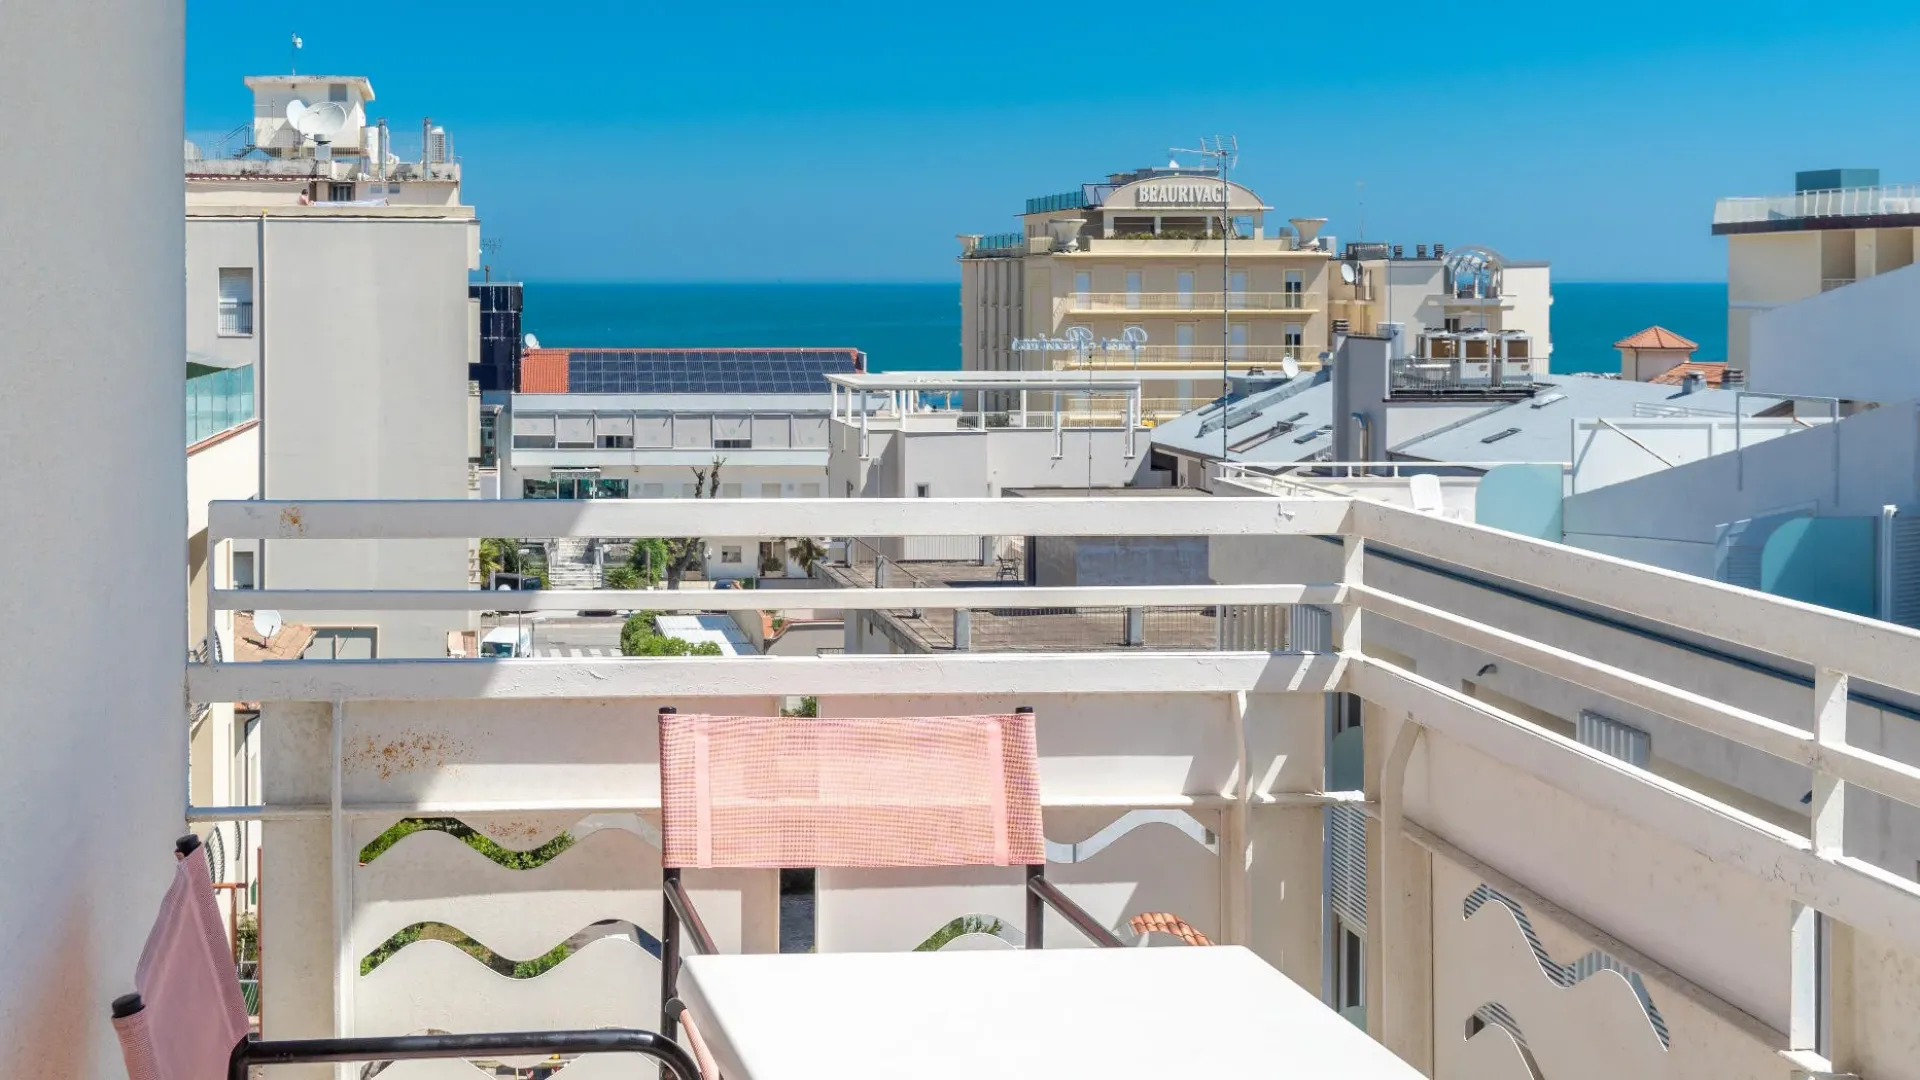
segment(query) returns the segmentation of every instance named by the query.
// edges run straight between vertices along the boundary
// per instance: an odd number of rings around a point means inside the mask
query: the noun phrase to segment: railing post
[[[1789,1020],[1789,1048],[1834,1056],[1829,1034],[1846,1026],[1833,1024],[1828,1002],[1830,937],[1847,932],[1842,925],[1823,926],[1824,916],[1816,909],[1797,903],[1792,905],[1791,942],[1791,990]],[[1810,835],[1816,856],[1835,861],[1844,854],[1844,809],[1846,784],[1815,764],[1810,799]],[[1814,670],[1814,736],[1821,749],[1845,745],[1849,679],[1846,673],[1823,667]]]
[[[1144,608],[1138,607],[1129,607],[1125,613],[1125,619],[1124,644],[1131,646],[1139,646],[1144,644]]]
[[[954,649],[958,651],[971,651],[971,610],[963,608],[956,608],[953,612],[953,637]]]
[[[1362,609],[1358,601],[1351,597],[1338,608],[1335,646],[1338,652],[1356,654],[1362,651]],[[1360,536],[1348,535],[1343,538],[1342,569],[1341,581],[1348,586],[1363,585],[1365,555],[1365,540]]]

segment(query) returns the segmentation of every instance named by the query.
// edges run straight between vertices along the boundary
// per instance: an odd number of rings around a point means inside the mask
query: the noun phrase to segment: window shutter
[[[792,445],[805,448],[819,448],[827,446],[827,417],[823,415],[795,416],[793,420],[793,430]]]
[[[513,420],[513,435],[518,436],[554,436],[556,429],[554,415],[529,415],[515,413]]]
[[[622,413],[620,414],[597,414],[594,419],[595,431],[596,436],[632,436],[634,432],[634,417],[630,414]]]
[[[740,415],[728,416],[724,415],[713,417],[713,437],[716,441],[723,440],[752,440],[752,417]]]
[[[1581,744],[1627,762],[1641,769],[1647,769],[1650,758],[1650,738],[1647,732],[1594,712],[1583,710],[1577,718],[1576,737]]]
[[[674,418],[673,431],[673,446],[683,448],[706,448],[712,446],[712,418],[708,416],[695,416],[679,415]]]
[[[1290,622],[1287,640],[1289,650],[1294,652],[1327,653],[1333,651],[1332,634],[1332,613],[1330,609],[1311,605],[1295,604],[1290,608]]]
[[[1909,627],[1920,627],[1920,517],[1897,515],[1894,520],[1891,558],[1892,588],[1892,606],[1889,617],[1892,622]]]
[[[590,447],[594,444],[593,427],[593,418],[590,413],[577,415],[560,415],[557,420],[556,442],[558,446]]]
[[[643,414],[636,417],[635,424],[635,447],[666,447],[672,445],[672,431],[671,418],[664,414]]]
[[[1367,851],[1364,811],[1357,807],[1335,806],[1328,809],[1330,844],[1331,879],[1328,894],[1330,904],[1343,921],[1355,932],[1364,934],[1366,925]]]
[[[789,417],[784,415],[757,415],[752,418],[752,440],[754,448],[786,448],[789,444]]]

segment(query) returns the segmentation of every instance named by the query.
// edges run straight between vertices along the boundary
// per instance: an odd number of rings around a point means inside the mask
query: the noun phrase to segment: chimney
[[[1744,389],[1747,381],[1745,370],[1728,366],[1723,373],[1722,384],[1722,389],[1737,390]]]
[[[1698,372],[1689,372],[1683,376],[1681,394],[1688,395],[1699,392],[1704,386],[1704,376]]]

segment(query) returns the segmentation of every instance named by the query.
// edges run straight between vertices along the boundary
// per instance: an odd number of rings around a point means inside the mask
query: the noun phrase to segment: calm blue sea
[[[866,351],[872,371],[958,368],[960,312],[957,284],[594,284],[529,282],[525,294],[525,327],[547,347],[712,347],[845,346]],[[1611,343],[1656,323],[1700,342],[1699,360],[1725,357],[1727,287],[1717,283],[1635,284],[1605,283],[1557,283],[1552,310],[1555,372],[1617,370],[1618,356]]]

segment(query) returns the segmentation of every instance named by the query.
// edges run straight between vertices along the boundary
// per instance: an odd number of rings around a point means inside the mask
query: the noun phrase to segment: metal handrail
[[[1135,310],[1216,311],[1221,308],[1223,295],[1229,299],[1233,310],[1309,311],[1307,293],[1298,291],[1260,292],[1234,290],[1230,292],[1074,292],[1067,295],[1068,311],[1124,311]]]
[[[1064,918],[1077,929],[1101,947],[1124,947],[1124,942],[1044,877],[1038,874],[1029,874],[1026,884],[1031,894]],[[1029,929],[1030,938],[1036,937],[1037,919]]]
[[[1723,198],[1716,201],[1713,221],[1716,225],[1810,218],[1864,216],[1884,214],[1920,214],[1920,185],[1904,184],[1797,192],[1791,195]]]

